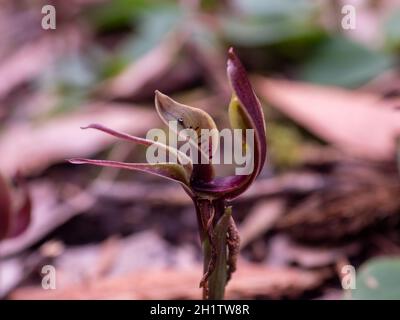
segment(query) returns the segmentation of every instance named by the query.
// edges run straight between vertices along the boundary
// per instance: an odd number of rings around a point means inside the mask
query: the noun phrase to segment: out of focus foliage
[[[351,296],[353,299],[370,300],[374,300],[379,299],[384,300],[395,299],[399,299],[400,293],[400,259],[396,258],[375,258],[377,259],[372,259],[366,263],[359,269],[356,280],[356,286],[355,290],[351,290]]]

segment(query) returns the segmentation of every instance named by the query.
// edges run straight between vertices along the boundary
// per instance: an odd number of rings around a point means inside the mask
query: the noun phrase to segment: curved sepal
[[[161,149],[165,150],[172,154],[185,169],[187,174],[190,176],[192,172],[193,168],[192,160],[186,155],[178,150],[174,148],[159,142],[147,139],[134,136],[114,130],[103,125],[94,123],[84,127],[81,127],[81,129],[93,129],[98,130],[118,138],[126,141],[131,142],[137,143],[145,146],[149,146],[154,145]]]
[[[71,163],[76,164],[89,164],[106,167],[111,167],[131,170],[145,172],[175,181],[187,186],[189,185],[189,179],[190,179],[182,165],[178,164],[170,163],[159,163],[155,164],[141,163],[128,163],[116,161],[103,160],[99,160],[79,158],[75,158],[67,160]]]
[[[233,95],[229,107],[229,115],[231,126],[235,129],[242,129],[243,134],[249,129],[253,129],[255,137],[253,150],[249,150],[254,159],[254,170],[248,175],[243,175],[223,177],[214,179],[208,183],[204,183],[200,182],[193,186],[196,191],[228,199],[234,199],[246,190],[259,174],[264,164],[266,157],[266,132],[263,111],[260,103],[247,77],[246,72],[239,59],[231,48],[229,51],[229,56],[227,66],[227,74],[233,91]]]

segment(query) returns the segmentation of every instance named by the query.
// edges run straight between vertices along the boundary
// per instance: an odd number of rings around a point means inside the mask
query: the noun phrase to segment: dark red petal
[[[218,197],[223,197],[227,199],[234,199],[245,191],[259,174],[265,162],[267,146],[266,141],[266,133],[264,115],[261,105],[249,81],[245,69],[231,47],[229,54],[227,68],[227,72],[230,83],[235,95],[238,99],[251,128],[254,129],[255,134],[254,155],[254,171],[249,175],[231,176],[213,179],[210,183],[194,182],[193,189],[197,191]]]
[[[235,198],[244,192],[251,183],[253,178],[253,174],[249,175],[240,175],[223,177],[219,177],[215,178],[212,182],[208,183],[199,182],[192,184],[192,188],[199,193],[203,193],[216,198],[224,198],[227,200],[231,200]]]
[[[7,183],[4,178],[0,175],[0,240],[4,239],[6,236],[8,232],[9,227],[11,218],[11,197],[9,187]]]
[[[263,166],[266,158],[267,143],[266,145],[266,134],[265,121],[262,107],[250,83],[245,69],[232,48],[229,48],[229,55],[227,65],[227,72],[230,83],[234,92],[248,116],[256,135],[255,139],[258,149],[259,154],[257,155],[260,160],[255,159],[255,166],[258,170],[257,175]]]
[[[143,138],[137,137],[124,133],[114,130],[99,124],[91,124],[85,127],[81,127],[81,129],[89,129],[89,128],[98,130],[106,133],[121,139],[132,142],[138,143],[143,145],[150,146],[153,142],[149,140]]]
[[[24,195],[24,199],[21,207],[13,214],[12,219],[11,227],[9,231],[8,238],[12,238],[17,236],[24,232],[28,227],[31,221],[32,202],[30,194],[28,187],[24,181],[19,177],[17,177],[17,181],[19,185],[22,189]]]
[[[130,142],[134,142],[145,146],[156,145],[165,150],[176,156],[180,164],[181,163],[186,163],[183,165],[189,176],[192,172],[192,163],[190,158],[178,150],[174,148],[164,144],[154,141],[134,136],[114,130],[110,128],[104,126],[100,124],[91,124],[85,127],[81,127],[81,129],[95,129],[106,133],[113,136]]]

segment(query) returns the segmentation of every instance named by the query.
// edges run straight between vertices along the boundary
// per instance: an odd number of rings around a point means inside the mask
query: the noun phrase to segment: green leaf
[[[315,7],[315,2],[308,0],[295,0],[297,1],[289,0],[234,0],[233,4],[241,13],[249,15],[258,16],[265,16],[288,15],[300,15],[305,14],[309,12]]]
[[[387,46],[391,49],[400,49],[400,10],[395,10],[389,17],[385,23],[384,28],[384,32],[386,36],[386,42]]]
[[[312,1],[302,0],[297,1],[287,0],[283,1],[279,0],[267,0],[263,1],[255,0],[235,0],[233,5],[239,14],[223,14],[220,19],[223,34],[227,41],[235,45],[246,46],[258,46],[269,45],[297,39],[311,37],[320,32],[320,27],[315,18],[317,7]]]
[[[183,14],[179,7],[175,5],[163,5],[151,10],[143,11],[138,17],[136,32],[127,38],[119,48],[118,47],[119,54],[124,61],[134,61],[148,52],[155,47],[159,45],[163,38],[170,32],[176,28],[181,23]]]
[[[351,297],[354,299],[367,300],[374,299],[400,299],[400,258],[377,258],[369,261],[358,270],[356,280],[356,289],[351,291]]]
[[[93,26],[101,31],[110,31],[130,25],[135,16],[137,16],[142,10],[154,5],[154,1],[142,0],[113,0],[113,1],[96,7],[91,9],[88,13],[88,18],[91,23],[95,25]]]
[[[311,37],[320,32],[319,28],[316,26],[309,20],[302,17],[284,17],[264,19],[256,19],[245,17],[225,17],[221,19],[223,36],[232,44],[247,47],[259,46],[280,43],[284,41],[294,40],[300,38]]]
[[[387,69],[392,66],[393,62],[392,58],[383,52],[369,50],[361,45],[353,42],[345,38],[339,37],[335,37],[322,42],[316,49],[314,53],[302,67],[300,73],[300,77],[304,80],[321,84],[342,86],[349,87],[356,87],[363,84]]]

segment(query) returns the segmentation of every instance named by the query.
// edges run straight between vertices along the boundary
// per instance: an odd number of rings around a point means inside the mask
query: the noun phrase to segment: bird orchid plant
[[[160,142],[133,136],[113,130],[98,124],[92,124],[84,128],[96,129],[124,140],[141,144],[149,147],[156,146],[164,149],[177,158],[178,162],[150,163],[129,163],[113,161],[76,158],[68,160],[75,164],[91,164],[100,166],[120,168],[145,172],[163,177],[179,183],[193,201],[196,211],[204,257],[204,273],[199,286],[203,288],[203,299],[223,299],[226,285],[236,268],[240,239],[232,215],[230,201],[242,194],[253,182],[259,174],[264,164],[266,157],[266,131],[263,111],[259,101],[247,77],[246,71],[232,48],[228,52],[227,74],[233,94],[229,106],[229,117],[232,128],[241,130],[243,136],[250,130],[254,133],[254,143],[243,147],[250,152],[253,163],[253,170],[249,174],[220,177],[215,176],[213,163],[196,163],[189,157],[179,150]],[[155,91],[155,103],[157,111],[162,120],[169,125],[171,121],[176,121],[178,125],[173,129],[179,134],[186,129],[194,129],[197,136],[201,141],[201,130],[206,129],[215,132],[208,137],[208,151],[197,145],[197,155],[211,159],[218,144],[218,132],[214,120],[203,110],[178,103],[162,93]]]

